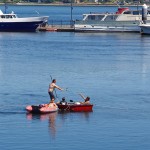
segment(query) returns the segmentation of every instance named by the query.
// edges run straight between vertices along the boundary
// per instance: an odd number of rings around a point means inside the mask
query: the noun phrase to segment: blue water
[[[150,36],[142,36],[138,33],[84,33],[62,32],[39,32],[35,33],[0,33],[0,150],[18,150],[22,149],[35,150],[61,150],[73,150],[77,149],[82,150],[89,149],[100,150],[148,150],[150,147],[150,92],[149,88],[150,82]],[[87,96],[91,96],[91,101],[94,105],[93,112],[85,113],[60,113],[60,112],[44,115],[35,115],[27,114],[25,110],[26,106],[32,104],[39,104],[49,102],[49,97],[47,92],[48,86],[51,81],[50,75],[57,80],[57,84],[61,87],[69,89],[62,92],[57,90],[57,101],[65,96],[67,100],[74,99],[72,100],[82,101],[79,95],[80,92]],[[11,6],[17,10],[21,8],[26,11],[35,7]],[[58,7],[57,12],[63,11],[64,7]],[[42,6],[41,10],[46,11],[48,6]]]

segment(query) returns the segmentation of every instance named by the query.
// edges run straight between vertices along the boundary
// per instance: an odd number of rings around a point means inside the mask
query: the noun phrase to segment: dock
[[[55,32],[74,32],[75,31],[74,27],[72,27],[69,25],[47,25],[43,27],[43,26],[38,27],[39,32],[40,31],[44,31]]]

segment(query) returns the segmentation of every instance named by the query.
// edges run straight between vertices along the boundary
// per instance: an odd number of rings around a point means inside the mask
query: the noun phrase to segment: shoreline
[[[58,3],[35,3],[31,2],[33,3],[7,3],[7,5],[20,6],[70,6],[71,4],[71,3],[60,3],[62,2]],[[143,4],[142,5],[130,4],[123,5],[111,4],[107,4],[93,3],[73,3],[72,2],[72,6],[86,6],[84,7],[89,6],[93,6],[91,7],[96,6],[111,7],[115,6],[120,7],[127,7],[132,6],[130,7],[135,6],[142,6]],[[5,3],[0,3],[0,6],[5,5]]]

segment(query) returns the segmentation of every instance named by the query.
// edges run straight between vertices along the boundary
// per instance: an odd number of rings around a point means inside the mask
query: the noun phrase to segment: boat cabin
[[[13,13],[15,12],[13,12],[9,14],[4,14],[0,9],[0,19],[4,19],[17,18],[16,14]]]
[[[119,15],[113,14],[108,14],[110,15],[106,14],[86,14],[85,16],[84,14],[83,20],[86,21],[107,21],[116,20],[118,16]]]
[[[142,15],[142,11],[140,10],[134,10],[132,11],[128,9],[123,9],[123,11],[120,10],[119,12],[119,10],[115,13],[97,13],[83,14],[83,21],[120,21],[127,20],[125,21],[139,20],[139,19]],[[150,16],[150,10],[147,11],[149,16]]]

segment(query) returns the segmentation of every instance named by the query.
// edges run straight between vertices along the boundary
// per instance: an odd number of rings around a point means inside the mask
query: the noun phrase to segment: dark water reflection
[[[56,120],[57,112],[54,113],[44,114],[37,114],[27,113],[26,118],[27,116],[27,120],[37,120],[44,121],[44,120],[48,121],[48,130],[49,130],[52,137],[53,138],[55,138],[57,128],[56,130]]]
[[[57,112],[45,114],[39,114],[27,113],[26,116],[27,120],[30,121],[46,121],[48,124],[48,132],[49,132],[52,139],[55,139],[57,132],[60,132],[57,130],[61,130],[57,128],[63,128],[65,124],[66,119],[70,116],[73,115],[74,115],[87,122],[89,121],[90,117],[90,113],[93,113],[91,112],[75,112],[63,111],[59,111]],[[59,126],[58,124],[59,121]]]

